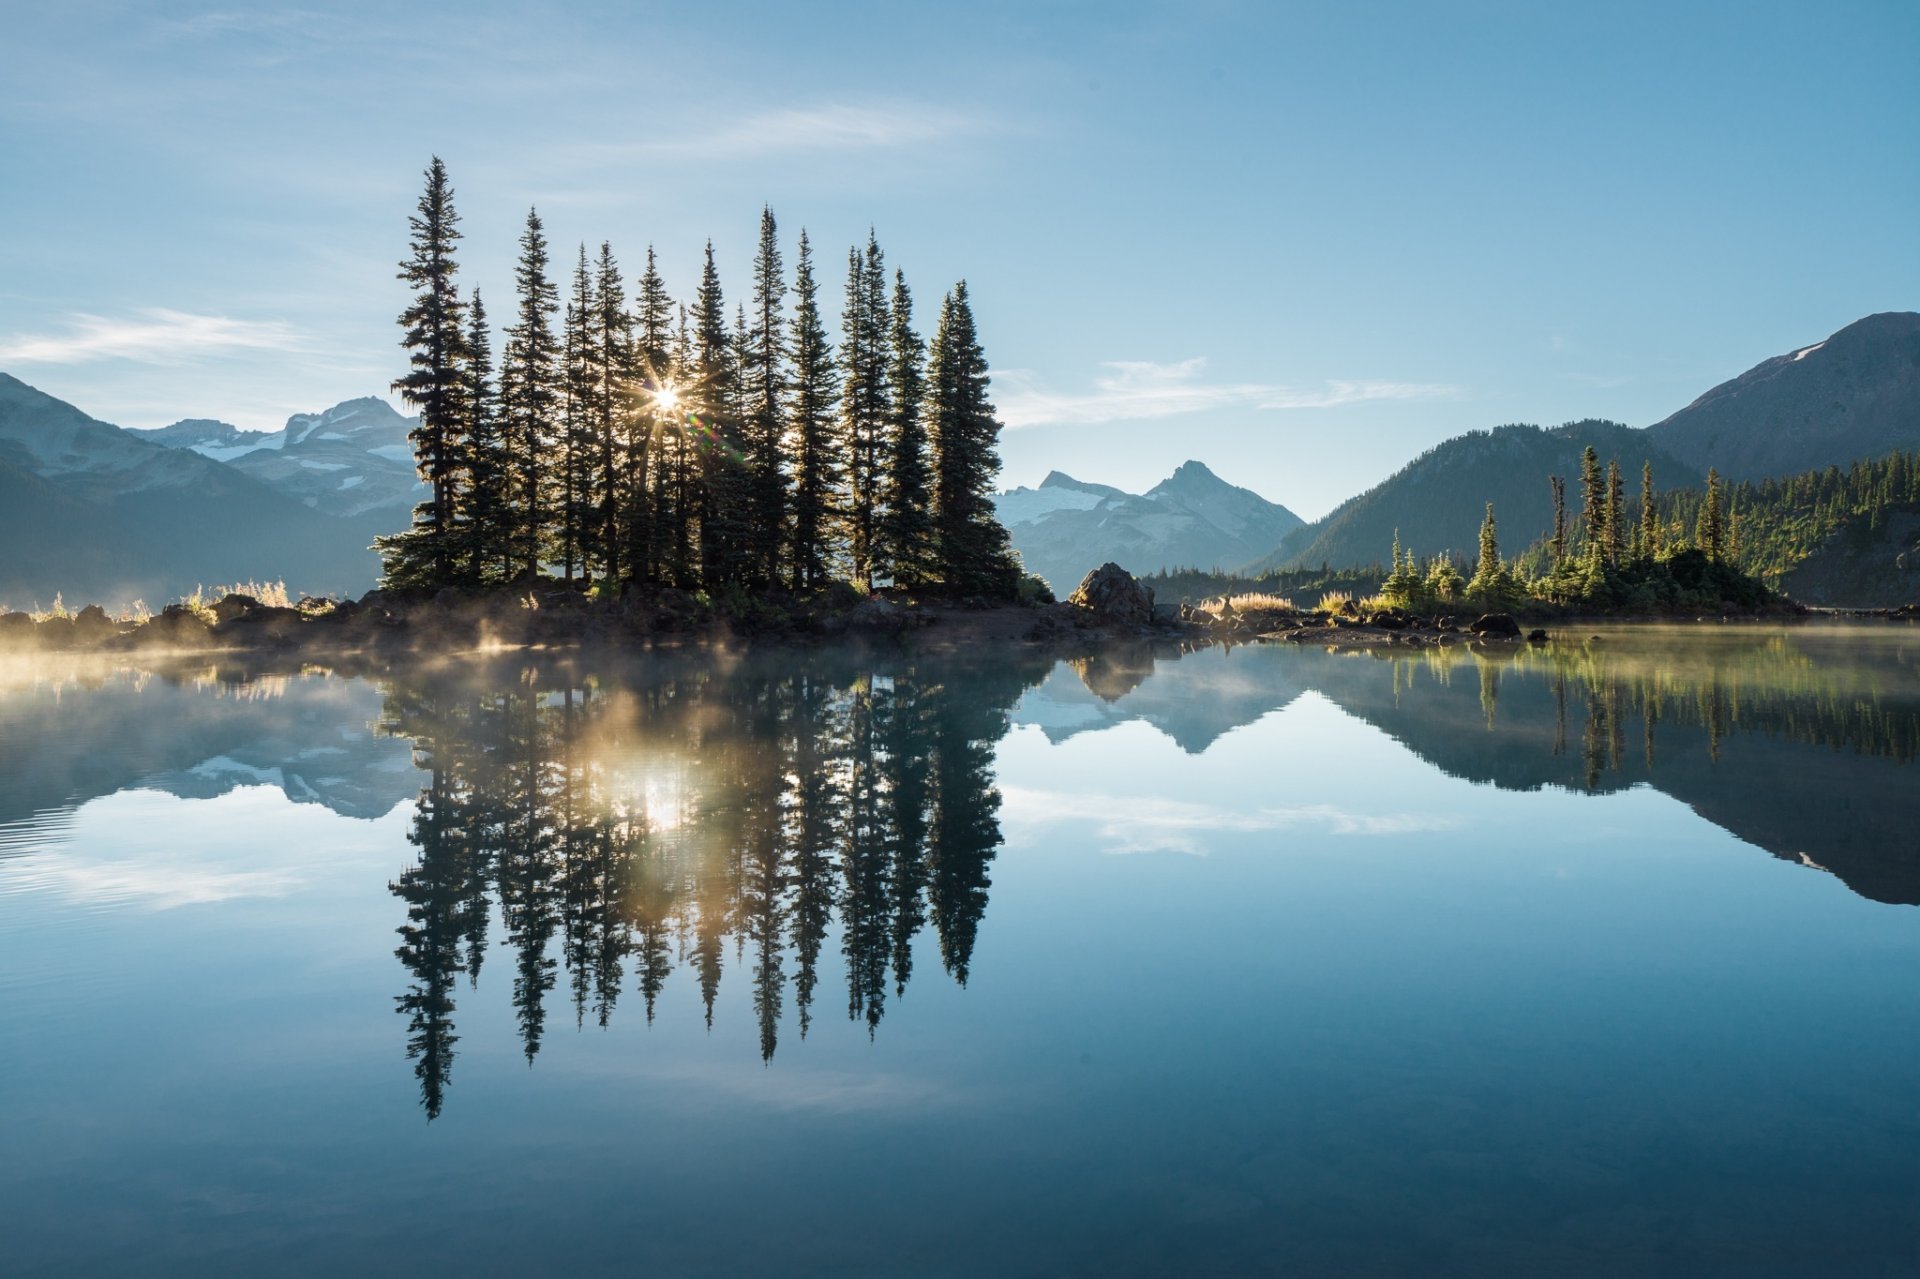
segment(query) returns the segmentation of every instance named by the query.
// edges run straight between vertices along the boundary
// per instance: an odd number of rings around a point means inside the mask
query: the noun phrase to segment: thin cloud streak
[[[15,335],[0,341],[0,364],[68,365],[117,360],[154,365],[180,364],[215,355],[245,350],[290,352],[305,349],[304,338],[292,325],[279,321],[250,321],[152,307],[138,313],[138,318],[116,319],[83,313],[72,316],[66,334]]]
[[[1049,391],[1032,374],[1017,370],[998,374],[1000,419],[1010,430],[1043,425],[1087,425],[1118,421],[1150,419],[1221,409],[1277,410],[1327,408],[1375,400],[1432,400],[1456,397],[1461,389],[1452,385],[1369,380],[1330,380],[1314,391],[1277,384],[1204,382],[1205,356],[1176,362],[1110,361],[1100,366],[1108,371],[1095,379],[1093,391],[1078,394]]]
[[[782,108],[749,115],[704,131],[695,131],[665,140],[622,144],[589,145],[570,149],[570,155],[578,162],[615,163],[649,159],[697,160],[723,162],[794,154],[882,150],[923,145],[990,130],[992,124],[983,118],[924,104],[894,102],[862,105],[834,104]]]

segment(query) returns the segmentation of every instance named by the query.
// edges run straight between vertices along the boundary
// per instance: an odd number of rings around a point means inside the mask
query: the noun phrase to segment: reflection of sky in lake
[[[711,1031],[687,965],[667,981],[652,1025],[630,993],[606,1025],[576,1030],[562,974],[540,1056],[528,1066],[508,998],[514,962],[499,933],[476,985],[457,977],[457,1057],[444,1114],[424,1123],[393,1003],[406,978],[393,952],[405,909],[388,887],[412,862],[413,803],[362,819],[253,783],[205,799],[119,788],[16,835],[0,864],[0,1058],[7,1062],[0,1223],[24,1272],[535,1272],[573,1266],[687,1273],[1131,1273],[1716,1274],[1897,1273],[1920,1253],[1910,1205],[1920,1184],[1920,936],[1912,909],[1864,899],[1840,880],[1755,849],[1656,788],[1515,791],[1444,773],[1318,688],[1309,668],[1298,692],[1190,750],[1140,719],[1062,737],[1016,722],[994,751],[1003,838],[964,988],[943,972],[932,929],[917,936],[914,978],[875,1031],[848,1018],[838,932],[825,944],[812,1030],[762,1065],[744,956],[729,942]],[[1317,654],[1236,652],[1232,674],[1298,677]]]

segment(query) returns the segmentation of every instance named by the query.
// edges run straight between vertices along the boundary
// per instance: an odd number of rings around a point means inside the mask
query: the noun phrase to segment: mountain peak
[[[1920,447],[1920,422],[1913,409],[1920,400],[1920,313],[1885,311],[1854,321],[1822,340],[1768,359],[1705,392],[1686,407],[1649,428],[1659,445],[1699,470],[1712,465],[1730,480],[1751,480],[1806,471]]]

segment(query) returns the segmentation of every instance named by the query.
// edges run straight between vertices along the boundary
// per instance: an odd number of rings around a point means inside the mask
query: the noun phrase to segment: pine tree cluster
[[[420,415],[410,440],[428,493],[406,531],[379,539],[387,588],[519,585],[551,575],[608,594],[634,586],[729,592],[818,589],[835,580],[1007,600],[1018,591],[1020,567],[991,503],[1000,427],[988,394],[988,372],[964,280],[944,296],[930,345],[914,328],[912,295],[902,271],[889,272],[876,237],[850,252],[838,351],[822,317],[810,241],[799,234],[790,284],[773,211],[762,210],[750,298],[729,316],[710,241],[692,304],[674,304],[650,248],[631,301],[610,243],[591,257],[583,244],[563,298],[537,211],[530,211],[519,244],[515,304],[496,366],[485,307],[477,289],[464,298],[455,282],[458,218],[445,165],[436,157],[427,170],[400,276],[415,292],[400,320],[410,369],[393,387]]]

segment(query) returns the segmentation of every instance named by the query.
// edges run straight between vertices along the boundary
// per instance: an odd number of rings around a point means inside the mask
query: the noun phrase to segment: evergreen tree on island
[[[933,520],[930,509],[932,478],[923,408],[925,344],[912,327],[912,297],[903,273],[896,270],[889,309],[888,378],[892,394],[884,510],[879,531],[881,565],[897,586],[916,587],[935,580]]]
[[[392,586],[449,583],[457,577],[452,530],[463,472],[466,387],[463,378],[467,341],[462,325],[465,309],[455,284],[454,243],[461,238],[451,185],[443,162],[435,155],[426,171],[426,186],[411,220],[410,254],[400,265],[399,278],[414,288],[414,298],[400,316],[410,371],[391,386],[420,416],[409,436],[420,473],[431,489],[429,498],[416,508],[408,531],[378,539],[375,546],[383,555],[385,581]]]
[[[788,409],[793,475],[793,509],[792,540],[788,558],[794,589],[807,590],[823,587],[829,579],[832,547],[830,534],[839,505],[845,469],[831,437],[839,381],[833,351],[820,315],[809,240],[803,229],[799,237],[794,286],[796,298],[792,340],[793,358]]]
[[[928,374],[929,428],[934,460],[933,514],[936,564],[940,584],[959,594],[1011,599],[1020,579],[1005,528],[997,521],[992,502],[992,485],[999,466],[997,443],[1000,426],[988,397],[988,366],[980,346],[964,279],[944,299]]]
[[[517,297],[516,322],[508,328],[500,379],[500,404],[510,480],[508,485],[513,574],[534,578],[549,550],[552,518],[548,505],[546,454],[555,437],[558,393],[555,383],[556,348],[550,319],[559,309],[557,290],[548,275],[549,257],[543,226],[536,210],[530,210],[520,244],[520,254],[515,273]]]

